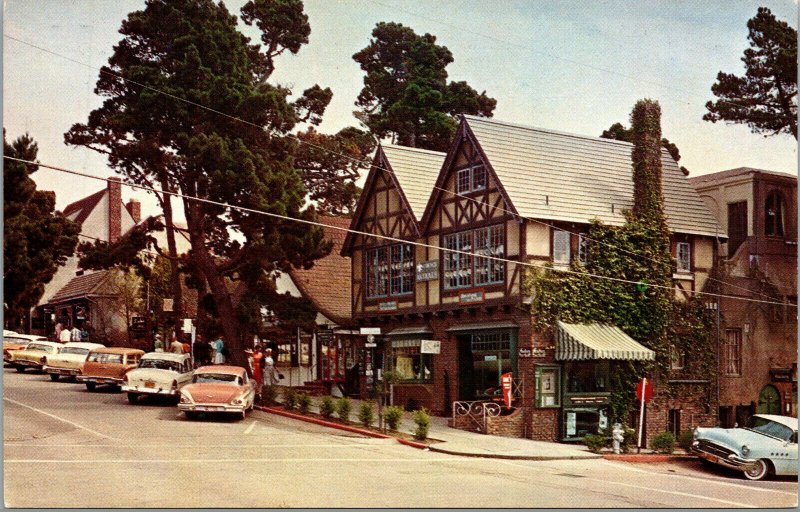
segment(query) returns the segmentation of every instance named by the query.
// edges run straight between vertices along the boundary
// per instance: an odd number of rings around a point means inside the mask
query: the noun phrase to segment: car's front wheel
[[[26,367],[22,365],[18,365],[15,367],[17,372],[23,373],[25,371]]]
[[[756,480],[761,480],[766,477],[769,473],[769,464],[767,460],[763,459],[759,459],[750,467],[744,471],[744,476],[749,480],[758,481]]]
[[[129,392],[128,394],[127,392],[127,398],[130,404],[136,404],[138,400],[138,394]]]
[[[94,391],[96,388],[96,383],[94,382],[86,382],[85,385],[87,390],[90,391]]]
[[[59,375],[57,374],[50,374],[50,379],[53,381],[58,381],[59,379]]]

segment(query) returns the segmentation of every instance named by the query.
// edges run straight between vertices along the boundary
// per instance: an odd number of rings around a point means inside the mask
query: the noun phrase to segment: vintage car
[[[139,349],[124,347],[104,347],[90,351],[81,369],[81,373],[75,378],[80,382],[84,383],[88,391],[94,390],[98,384],[109,385],[118,389],[124,382],[124,377],[127,372],[137,367],[144,351]]]
[[[10,364],[10,351],[24,349],[31,341],[48,341],[48,339],[44,337],[36,335],[19,334],[13,331],[8,331],[4,330],[3,335],[3,354],[4,364]]]
[[[798,419],[792,417],[776,415],[759,414],[751,417],[744,428],[695,428],[692,451],[705,460],[730,468],[741,470],[746,478],[752,480],[761,480],[769,474],[782,475],[798,475]]]
[[[127,393],[128,401],[135,404],[140,396],[148,396],[159,395],[179,398],[181,388],[190,383],[193,375],[191,357],[187,354],[180,354],[164,352],[151,352],[143,355],[138,367],[126,373],[123,379],[122,391]]]
[[[15,368],[19,372],[23,372],[28,368],[32,368],[40,370],[46,362],[48,357],[56,355],[63,346],[63,344],[44,340],[46,341],[31,341],[25,348],[17,350],[10,350],[9,364]]]
[[[181,391],[178,408],[186,414],[187,418],[192,418],[202,412],[213,412],[234,413],[243,420],[248,411],[253,409],[255,397],[254,381],[250,380],[246,371],[242,367],[225,365],[201,366],[193,372],[192,383],[184,387]]]
[[[59,353],[56,355],[48,357],[46,364],[42,368],[44,372],[48,373],[53,381],[58,381],[60,376],[75,377],[81,373],[81,369],[90,351],[96,349],[105,347],[101,344],[80,342],[69,342],[64,344]]]

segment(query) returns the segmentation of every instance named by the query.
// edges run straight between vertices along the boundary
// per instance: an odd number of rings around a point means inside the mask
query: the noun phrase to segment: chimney
[[[141,205],[139,201],[135,199],[132,199],[126,204],[126,208],[132,217],[135,224],[138,224],[141,220]]]
[[[119,239],[121,235],[121,209],[122,205],[121,190],[121,178],[117,177],[109,177],[107,182],[108,198],[108,239],[109,243],[113,243]]]

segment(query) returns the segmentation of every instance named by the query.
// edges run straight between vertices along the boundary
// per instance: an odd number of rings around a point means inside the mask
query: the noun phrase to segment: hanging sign
[[[438,274],[439,260],[434,260],[422,261],[416,265],[416,282],[421,282],[430,281],[438,279]]]
[[[398,309],[397,302],[395,301],[391,301],[389,302],[383,302],[379,303],[379,310],[382,311],[393,311]]]
[[[381,328],[377,327],[361,327],[359,330],[359,334],[362,335],[380,335],[381,333]]]
[[[511,407],[513,377],[511,372],[502,375],[501,379],[503,398],[506,407]]]

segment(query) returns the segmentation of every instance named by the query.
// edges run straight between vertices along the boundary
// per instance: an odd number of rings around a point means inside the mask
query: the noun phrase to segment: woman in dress
[[[223,354],[224,347],[225,345],[224,340],[224,336],[220,335],[214,344],[215,355],[214,360],[214,364],[225,364],[225,358]]]

